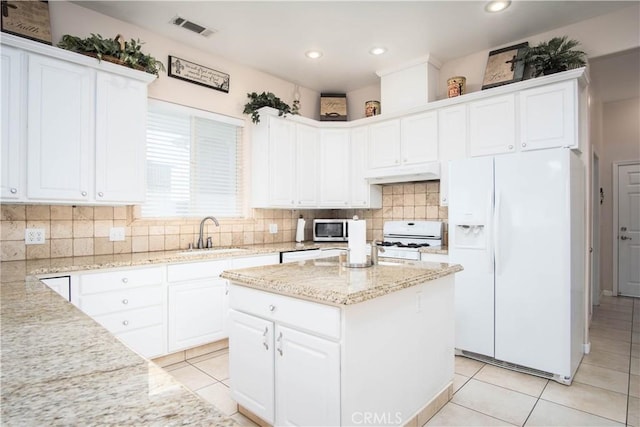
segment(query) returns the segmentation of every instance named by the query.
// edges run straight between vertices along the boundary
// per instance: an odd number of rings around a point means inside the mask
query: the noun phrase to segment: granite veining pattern
[[[400,260],[391,260],[381,261],[379,265],[363,268],[349,268],[339,261],[338,257],[329,258],[225,271],[221,276],[238,284],[262,290],[333,305],[346,305],[358,303],[385,295],[389,293],[437,279],[461,271],[463,266],[455,264]]]
[[[236,426],[235,422],[222,414],[214,407],[193,394],[155,364],[146,360],[129,349],[105,329],[36,279],[28,277],[27,263],[23,261],[1,263],[0,304],[1,420],[2,426],[114,425],[175,426],[181,425]]]

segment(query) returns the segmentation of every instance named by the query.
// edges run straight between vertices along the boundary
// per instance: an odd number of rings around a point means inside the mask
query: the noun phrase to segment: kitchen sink
[[[188,256],[204,254],[219,254],[232,253],[243,252],[248,251],[248,249],[240,248],[211,248],[207,249],[196,249],[181,251],[177,253],[180,255],[184,255]]]

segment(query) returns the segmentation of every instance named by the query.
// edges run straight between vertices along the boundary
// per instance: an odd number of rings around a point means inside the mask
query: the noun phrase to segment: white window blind
[[[242,217],[242,142],[242,128],[231,119],[216,120],[216,115],[206,114],[211,117],[204,117],[193,110],[183,107],[171,107],[155,103],[150,105],[147,121],[147,185],[146,200],[141,209],[143,217],[184,217],[214,215],[218,217]]]

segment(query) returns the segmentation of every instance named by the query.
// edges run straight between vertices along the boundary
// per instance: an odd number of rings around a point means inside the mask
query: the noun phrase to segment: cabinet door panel
[[[259,318],[235,311],[230,309],[229,314],[230,329],[229,340],[229,372],[231,380],[231,396],[239,404],[245,407],[270,424],[274,424],[275,401],[274,388],[275,383],[274,370],[273,323]]]
[[[297,205],[305,207],[312,207],[318,205],[318,195],[319,151],[319,134],[318,130],[312,127],[298,124],[296,127],[296,167]]]
[[[402,164],[409,165],[438,160],[438,132],[437,111],[415,115],[402,119],[401,124],[401,146]]]
[[[96,175],[95,196],[97,201],[124,203],[144,202],[145,188],[145,144],[146,138],[147,88],[145,83],[98,71],[96,91]]]
[[[86,201],[91,197],[91,184],[89,175],[93,168],[92,156],[94,139],[94,86],[95,72],[89,68],[42,56],[31,54],[29,58],[28,89],[28,166],[27,190],[29,199],[69,200]]]
[[[19,50],[8,47],[2,45],[1,56],[1,111],[2,115],[1,123],[0,186],[0,198],[7,200],[18,200],[24,197],[25,190],[23,186],[24,156],[23,158],[26,126],[24,121],[26,112],[26,105],[24,101],[24,69],[23,65],[24,55]]]
[[[295,173],[295,128],[294,123],[272,117],[269,117],[269,158],[263,160],[269,162],[269,182],[270,204],[274,206],[285,207],[291,207],[294,205]]]
[[[80,296],[78,306],[82,311],[91,316],[99,315],[113,312],[163,304],[164,300],[163,295],[163,287],[159,285],[157,286],[151,286],[120,290],[98,294]]]
[[[165,330],[163,325],[157,325],[135,330],[127,332],[123,332],[116,335],[119,339],[135,352],[147,358],[150,358],[162,355],[166,353],[165,346]]]
[[[276,425],[307,426],[340,426],[340,357],[339,344],[288,328],[277,325],[275,338],[276,360]]]
[[[369,168],[372,169],[396,166],[400,166],[400,124],[399,120],[392,120],[380,123],[370,126],[369,141]]]
[[[168,325],[168,351],[172,352],[223,339],[227,336],[226,329],[227,306],[225,293],[226,289],[226,279],[205,279],[198,282],[168,285],[168,304],[169,308]]]
[[[515,150],[516,139],[515,128],[515,104],[514,95],[511,94],[474,102],[469,104],[469,135],[470,140],[469,147],[471,156],[479,156],[511,152]]]
[[[370,202],[370,186],[365,178],[367,169],[368,129],[367,127],[354,128],[351,132],[351,194],[350,199],[352,207],[359,208],[368,207]]]
[[[343,130],[321,130],[320,159],[320,198],[319,202],[321,207],[345,207],[349,205],[350,190],[349,186],[350,176],[350,167],[349,132],[347,128]]]
[[[571,81],[523,91],[520,94],[520,105],[521,147],[522,151],[566,146],[573,147],[577,146],[575,113],[576,89],[577,82]]]
[[[465,158],[467,149],[467,109],[466,105],[460,105],[443,109],[438,112],[439,154],[441,170],[440,185],[440,205],[444,206],[448,205],[449,165],[449,161]]]

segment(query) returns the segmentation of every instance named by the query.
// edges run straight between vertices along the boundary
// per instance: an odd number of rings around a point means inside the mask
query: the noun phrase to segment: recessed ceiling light
[[[490,13],[494,13],[499,12],[504,10],[510,6],[511,2],[510,0],[504,0],[502,1],[491,1],[485,5],[485,11]]]
[[[323,55],[322,52],[313,50],[309,50],[311,51],[308,51],[304,54],[309,58],[313,59],[317,59],[319,58]]]
[[[370,49],[369,53],[373,55],[379,55],[384,54],[387,50],[386,48],[382,47],[372,47],[374,48]]]

